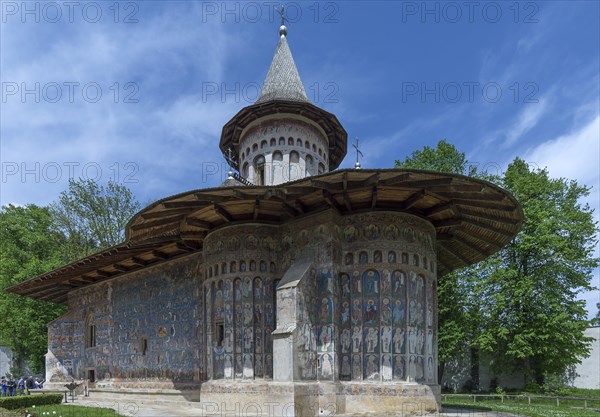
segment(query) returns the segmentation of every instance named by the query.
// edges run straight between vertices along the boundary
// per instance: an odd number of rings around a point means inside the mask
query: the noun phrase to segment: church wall
[[[343,249],[344,253],[340,279],[341,285],[340,350],[340,379],[347,381],[413,381],[437,385],[437,323],[435,257],[434,245],[435,231],[430,224],[414,216],[401,213],[368,213],[343,217],[342,222],[344,241]]]
[[[252,379],[273,379],[273,355],[271,333],[275,328],[275,288],[281,276],[281,268],[277,246],[277,227],[256,225],[241,225],[224,228],[213,232],[206,238],[204,247],[206,280],[203,285],[207,323],[207,332],[202,343],[205,347],[207,379],[245,380]]]
[[[49,324],[49,353],[47,357],[47,372],[57,380],[73,377],[79,379],[89,377],[88,371],[94,370],[97,386],[116,383],[120,381],[167,380],[172,384],[189,382],[200,378],[200,357],[198,344],[193,341],[200,339],[202,332],[202,322],[199,293],[201,273],[200,267],[201,259],[199,255],[192,255],[106,282],[74,291],[69,294],[69,313]],[[95,327],[95,343],[90,343],[89,327],[92,323]],[[150,387],[162,387],[152,383]]]

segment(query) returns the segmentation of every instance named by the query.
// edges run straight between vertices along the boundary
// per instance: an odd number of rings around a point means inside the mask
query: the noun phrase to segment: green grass
[[[27,412],[24,410],[20,410],[19,417],[25,416],[30,413],[32,417],[117,417],[122,416],[111,409],[95,407],[89,407],[73,405],[47,405],[45,406],[37,406],[34,408],[31,407],[27,408]],[[0,417],[5,417],[1,413]]]
[[[505,400],[503,404],[500,400],[486,400],[478,399],[476,403],[462,398],[449,398],[442,403],[443,407],[450,408],[476,409],[484,411],[496,411],[534,417],[600,417],[600,412],[594,409],[588,408],[589,409],[576,408],[565,405],[558,406],[549,404],[539,404],[539,403],[528,405],[527,400],[523,401]]]

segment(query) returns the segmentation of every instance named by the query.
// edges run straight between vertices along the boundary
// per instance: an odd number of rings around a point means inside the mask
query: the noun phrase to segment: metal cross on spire
[[[355,167],[356,169],[360,169],[361,167],[360,160],[359,162],[359,157],[364,157],[364,154],[360,151],[359,146],[359,140],[357,136],[355,139],[355,144],[353,144],[354,149],[355,147],[356,153],[356,158]]]
[[[280,36],[286,36],[287,34],[287,27],[285,26],[286,22],[285,12],[285,8],[283,4],[281,4],[281,6],[278,11],[281,17],[281,21],[280,30],[279,29]]]

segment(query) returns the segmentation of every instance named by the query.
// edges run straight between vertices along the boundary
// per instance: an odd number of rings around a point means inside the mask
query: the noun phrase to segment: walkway
[[[130,417],[247,417],[255,415],[250,413],[236,413],[232,411],[220,413],[204,413],[200,407],[173,405],[143,404],[137,404],[136,402],[114,401],[95,401],[91,398],[78,397],[74,404],[85,406],[94,406],[113,409],[122,415]],[[519,417],[511,414],[492,412],[477,412],[473,410],[466,410],[452,409],[450,410],[444,410],[440,413],[434,414],[425,414],[421,415],[417,414],[404,415],[400,414],[394,415],[386,414],[386,417],[484,417]],[[339,417],[379,417],[378,415],[372,414],[346,414]]]

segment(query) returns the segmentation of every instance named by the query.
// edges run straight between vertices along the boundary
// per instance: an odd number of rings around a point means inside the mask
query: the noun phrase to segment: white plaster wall
[[[590,356],[586,358],[582,358],[581,363],[576,368],[577,376],[572,384],[578,388],[600,389],[600,326],[587,328],[583,335],[594,338],[594,341],[591,347]]]
[[[328,159],[328,148],[327,141],[323,134],[312,126],[301,120],[295,119],[266,120],[243,134],[240,143],[238,151],[240,158],[240,174],[255,184],[259,184],[254,162],[261,154],[265,159],[265,185],[275,185],[304,178],[308,176],[312,176],[329,171]],[[297,163],[290,162],[290,156],[292,152],[298,152],[299,159]],[[280,151],[283,157],[281,161],[274,161],[273,156],[276,151]],[[246,174],[245,167],[247,163],[248,169]],[[303,145],[297,144],[299,139]],[[280,142],[283,137],[283,146]],[[290,145],[290,137],[293,143]],[[273,145],[272,139],[276,139]],[[306,142],[310,144],[306,148]],[[312,157],[312,163],[308,162]]]

